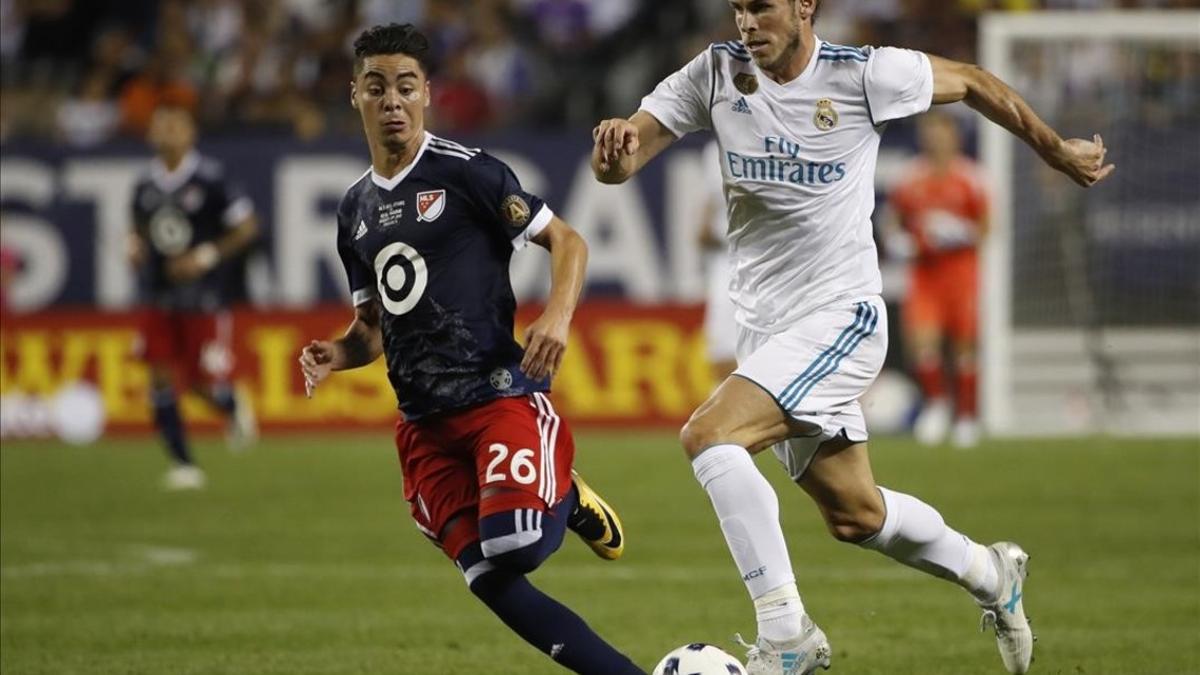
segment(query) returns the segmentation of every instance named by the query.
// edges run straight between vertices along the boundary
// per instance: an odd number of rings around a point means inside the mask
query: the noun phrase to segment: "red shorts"
[[[903,307],[904,322],[910,331],[927,331],[932,329],[957,341],[974,341],[978,333],[978,279],[976,255],[973,249],[952,254],[945,254],[933,260],[919,262],[913,266],[910,290]]]
[[[546,395],[537,393],[525,396],[497,399],[459,412],[396,424],[396,443],[404,479],[404,495],[418,528],[455,560],[464,547],[478,539],[478,518],[523,507],[544,510],[558,503],[571,488],[571,471],[575,447],[567,422],[558,417]],[[506,489],[481,501],[480,491],[492,486]],[[450,532],[445,531],[446,525],[460,513],[463,517]]]
[[[215,313],[171,311],[150,307],[144,311],[141,320],[141,356],[152,365],[167,367],[174,371],[181,387],[226,380],[232,371],[232,316],[226,312]]]

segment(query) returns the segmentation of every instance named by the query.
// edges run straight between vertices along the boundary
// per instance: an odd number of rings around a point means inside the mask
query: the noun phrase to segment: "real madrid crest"
[[[740,73],[734,76],[733,81],[735,88],[740,92],[747,95],[755,93],[758,88],[758,82],[755,75],[747,73]]]
[[[833,103],[831,99],[823,98],[817,101],[816,108],[813,118],[814,123],[817,128],[822,131],[828,131],[832,129],[837,125],[839,118],[837,111],[833,107]]]

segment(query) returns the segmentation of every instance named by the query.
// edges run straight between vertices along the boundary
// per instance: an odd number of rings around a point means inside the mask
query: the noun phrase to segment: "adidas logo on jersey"
[[[360,224],[356,232],[355,236],[355,240],[358,240],[365,236],[368,232],[365,222],[360,220]]]
[[[753,114],[744,97],[740,97],[737,101],[733,103],[732,110],[735,112],[747,114]]]

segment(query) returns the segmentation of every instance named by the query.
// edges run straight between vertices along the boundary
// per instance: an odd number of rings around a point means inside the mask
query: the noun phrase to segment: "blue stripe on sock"
[[[810,363],[809,367],[790,383],[779,395],[779,401],[782,406],[785,399],[789,398],[796,387],[800,386],[803,381],[827,359],[832,352],[839,348],[843,341],[849,339],[856,328],[864,318],[866,303],[858,303],[855,320],[842,332],[832,345],[824,350]]]

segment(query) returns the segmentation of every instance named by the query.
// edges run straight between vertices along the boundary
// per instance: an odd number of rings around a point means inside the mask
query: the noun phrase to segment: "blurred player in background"
[[[338,209],[337,247],[346,269],[356,316],[342,339],[311,342],[299,359],[310,393],[331,371],[362,367],[384,355],[403,418],[395,432],[406,497],[418,527],[458,565],[471,591],[518,635],[563,666],[581,674],[616,675],[643,672],[593,632],[580,617],[534,587],[526,577],[558,549],[568,528],[578,533],[601,558],[617,559],[625,543],[617,515],[572,470],[575,442],[546,394],[564,353],[570,323],[584,279],[587,253],[586,243],[539,198],[524,191],[508,166],[487,154],[425,132],[424,110],[430,103],[427,39],[410,25],[391,24],[368,29],[355,42],[355,69],[350,101],[360,113],[371,154],[371,168],[349,188]],[[552,283],[545,311],[526,329],[524,350],[513,338],[515,301],[508,273],[511,255],[531,241],[551,251]]]
[[[878,258],[873,240],[874,172],[884,123],[923,112],[932,104],[963,101],[1030,144],[1047,163],[1087,187],[1111,173],[1100,138],[1063,140],[1010,88],[981,68],[899,48],[857,48],[822,42],[812,32],[817,0],[730,0],[742,41],[715,44],[657,86],[630,119],[605,119],[594,129],[593,171],[601,182],[622,183],[682,135],[711,128],[720,142],[730,224],[729,235],[734,279],[731,287],[739,324],[738,368],[693,415],[680,433],[696,477],[710,497],[733,557],[756,608],[759,640],[748,650],[750,674],[798,675],[831,665],[831,645],[803,608],[780,524],[777,496],[750,456],[771,446],[791,477],[814,499],[833,535],[964,587],[982,608],[985,622],[994,625],[1002,661],[1011,673],[1027,672],[1034,643],[1022,604],[1028,556],[1018,545],[1003,541],[986,548],[947,526],[937,510],[913,496],[876,486],[867,451],[867,431],[858,399],[881,371],[887,343]]]
[[[20,259],[14,250],[0,244],[0,314],[8,312],[8,295],[10,287],[15,283],[21,267]]]
[[[257,437],[253,411],[229,380],[232,367],[232,320],[227,310],[227,273],[257,238],[258,229],[252,203],[231,184],[220,166],[195,151],[196,125],[190,111],[182,107],[159,107],[153,115],[147,137],[157,156],[134,188],[132,206],[133,227],[129,239],[129,259],[137,267],[142,302],[145,306],[141,335],[143,356],[150,367],[153,419],[175,464],[164,479],[168,489],[196,489],[204,486],[205,473],[194,463],[179,410],[178,391],[192,391],[227,418],[228,440],[233,447],[244,447]]]
[[[928,445],[944,442],[953,418],[953,442],[960,447],[972,447],[978,443],[979,433],[976,418],[977,383],[976,350],[978,327],[978,271],[977,248],[986,232],[988,204],[980,173],[974,162],[962,154],[960,134],[954,117],[933,111],[922,116],[919,127],[920,156],[910,163],[890,195],[891,233],[887,238],[894,252],[908,253],[912,260],[909,290],[903,308],[903,324],[914,371],[923,393],[923,407],[914,429],[917,440]],[[953,412],[947,397],[942,355],[943,341],[948,338],[954,359]]]
[[[718,382],[728,377],[736,368],[736,330],[735,309],[730,297],[730,265],[726,236],[728,225],[723,181],[720,169],[720,146],[713,140],[706,145],[700,158],[706,181],[698,240],[703,256],[703,266],[706,284],[706,296],[704,326],[707,353],[712,371]]]

